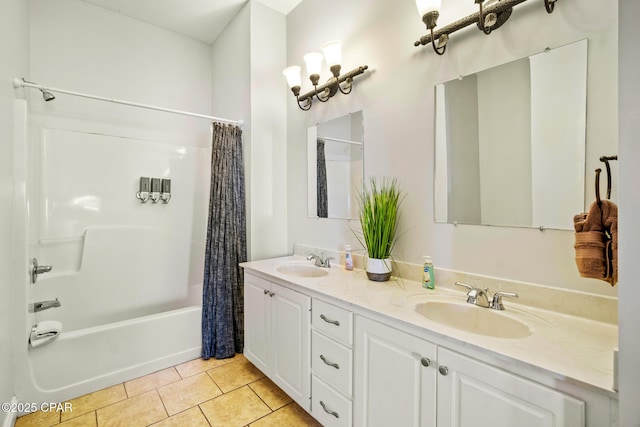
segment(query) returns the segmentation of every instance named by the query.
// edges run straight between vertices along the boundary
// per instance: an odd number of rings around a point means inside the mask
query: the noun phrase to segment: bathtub
[[[201,307],[194,306],[109,324],[63,333],[54,342],[35,348],[29,348],[25,366],[28,381],[22,381],[21,401],[41,403],[50,402],[61,402],[199,357],[201,353]]]

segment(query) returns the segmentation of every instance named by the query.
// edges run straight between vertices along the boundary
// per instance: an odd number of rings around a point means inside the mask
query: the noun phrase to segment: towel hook
[[[602,204],[600,196],[600,178],[601,168],[597,168],[595,171],[596,175],[595,180],[595,189],[596,199],[599,206]]]
[[[601,156],[599,160],[605,163],[605,165],[607,173],[607,199],[610,199],[611,193],[611,170],[609,162],[611,160],[618,160],[618,155],[613,155],[615,156]],[[599,197],[598,200],[600,201]]]

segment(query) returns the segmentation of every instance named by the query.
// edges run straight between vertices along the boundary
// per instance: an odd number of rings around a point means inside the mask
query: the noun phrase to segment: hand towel
[[[575,242],[574,246],[576,253],[576,263],[581,277],[593,278],[603,280],[614,286],[617,282],[617,225],[618,209],[614,202],[603,200],[599,203],[593,202],[588,213],[582,213],[574,216]]]

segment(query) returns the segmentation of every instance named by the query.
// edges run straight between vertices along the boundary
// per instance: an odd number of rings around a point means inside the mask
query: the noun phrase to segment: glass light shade
[[[329,67],[336,65],[341,65],[342,55],[341,47],[343,42],[339,41],[333,41],[323,45],[321,48],[324,54],[325,59]]]
[[[301,87],[301,78],[300,74],[301,68],[300,66],[291,66],[283,70],[283,74],[287,80],[290,88],[296,86]]]
[[[306,69],[309,76],[315,74],[319,75],[321,71],[323,58],[324,58],[322,54],[317,52],[313,52],[311,53],[307,53],[303,58],[306,64]]]
[[[434,11],[439,11],[441,8],[441,0],[416,0],[416,4],[420,17],[423,17],[427,12]]]

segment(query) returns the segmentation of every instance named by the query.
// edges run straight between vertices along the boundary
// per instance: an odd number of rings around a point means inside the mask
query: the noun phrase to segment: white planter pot
[[[386,281],[390,279],[392,266],[390,258],[382,259],[368,258],[366,270],[368,278],[373,281]]]

